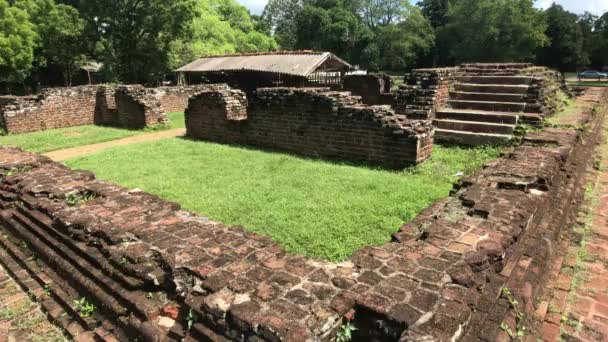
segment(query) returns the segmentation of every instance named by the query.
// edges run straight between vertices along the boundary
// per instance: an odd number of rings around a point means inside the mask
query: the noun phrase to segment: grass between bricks
[[[288,251],[333,261],[345,259],[358,249],[367,245],[380,245],[390,240],[390,235],[436,200],[447,196],[454,182],[464,173],[469,173],[499,155],[500,147],[473,148],[436,146],[432,159],[416,167],[398,172],[293,156],[288,154],[175,138],[113,148],[88,156],[66,162],[69,167],[94,171],[100,179],[108,180],[130,188],[138,188],[179,203],[186,209],[231,225],[242,225],[251,231],[270,236]]]
[[[0,145],[20,147],[28,151],[39,153],[47,152],[67,148],[104,142],[141,134],[157,131],[165,128],[160,126],[148,128],[140,130],[133,130],[104,126],[87,125],[81,126],[47,130],[48,131],[35,132],[16,135],[10,135],[0,136]],[[181,128],[185,127],[184,114],[180,112],[167,113],[171,123],[167,128]]]

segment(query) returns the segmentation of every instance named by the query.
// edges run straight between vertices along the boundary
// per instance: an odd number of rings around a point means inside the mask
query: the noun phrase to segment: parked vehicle
[[[608,78],[608,74],[606,73],[602,73],[598,71],[591,70],[587,70],[580,73],[578,73],[578,78],[581,79],[604,79]]]

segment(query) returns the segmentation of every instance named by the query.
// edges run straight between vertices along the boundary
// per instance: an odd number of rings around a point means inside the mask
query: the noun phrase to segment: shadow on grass
[[[338,166],[347,166],[363,168],[376,171],[384,171],[396,173],[409,172],[416,170],[417,167],[431,160],[433,156],[421,163],[417,164],[413,163],[409,163],[405,166],[396,167],[389,165],[384,165],[367,161],[361,161],[349,160],[338,157],[318,156],[314,156],[298,154],[292,151],[265,146],[261,146],[246,144],[234,144],[194,138],[185,135],[176,138],[192,142],[202,142],[215,144],[234,147],[249,151],[256,151],[278,155],[288,156],[303,161],[319,161]],[[465,151],[476,151],[482,149],[503,149],[511,146],[509,145],[488,145],[476,146],[454,143],[436,143],[433,145],[438,145],[444,148],[449,149],[456,148]]]

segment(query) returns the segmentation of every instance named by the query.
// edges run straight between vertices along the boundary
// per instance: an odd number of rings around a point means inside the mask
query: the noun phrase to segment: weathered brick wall
[[[361,97],[364,104],[371,105],[392,105],[394,96],[391,92],[391,80],[390,76],[383,74],[369,74],[365,75],[349,75],[345,76],[343,84],[343,89]]]
[[[522,70],[521,74],[535,77],[528,91],[527,98],[528,106],[533,109],[541,113],[545,116],[549,116],[560,111],[564,106],[564,96],[569,96],[571,95],[566,83],[565,79],[559,71],[543,67],[532,66]]]
[[[111,85],[103,85],[98,87],[96,95],[95,124],[100,125],[112,125],[118,122],[118,113],[115,99],[117,86]]]
[[[162,107],[165,112],[184,112],[188,105],[188,101],[191,96],[202,91],[227,89],[229,87],[224,84],[204,84],[200,85],[180,86],[169,86],[153,88],[149,88],[148,91],[156,97],[160,102]]]
[[[93,124],[95,117],[96,98],[97,86],[82,86],[70,88],[55,88],[45,89],[38,96],[18,97],[13,97],[10,101],[5,99],[3,107],[0,103],[0,113],[3,117],[4,127],[8,133],[21,133],[81,125]]]
[[[10,133],[23,133],[63,127],[67,127],[90,124],[109,125],[133,128],[142,128],[146,126],[167,122],[165,112],[184,111],[187,106],[189,97],[201,91],[228,88],[222,84],[203,85],[176,87],[145,88],[139,85],[129,86],[107,85],[86,86],[67,88],[50,88],[35,96],[20,97],[16,96],[6,96],[0,97],[0,127]]]
[[[432,119],[437,109],[446,105],[449,98],[450,85],[454,82],[454,78],[458,72],[458,68],[441,68],[439,69],[414,69],[406,79],[406,83],[400,86],[395,95],[393,107],[397,113],[405,115],[412,119]]]
[[[134,129],[140,129],[159,124],[168,124],[168,119],[158,99],[141,85],[135,85],[133,86],[121,86],[116,89],[115,97],[115,101],[118,114],[116,125],[123,127]]]
[[[584,188],[583,176],[606,109],[593,116],[587,131],[549,129],[529,135],[523,144],[456,185],[451,196],[432,205],[394,234],[392,242],[356,251],[350,260],[336,264],[288,254],[270,239],[179,210],[179,206],[138,190],[131,191],[96,179],[91,173],[73,171],[48,159],[9,148],[0,148],[0,228],[5,238],[0,239],[0,262],[19,256],[21,267],[39,279],[49,279],[46,289],[69,305],[83,296],[96,305],[96,312],[86,323],[94,336],[112,334],[121,340],[177,338],[186,335],[199,340],[269,340],[302,341],[331,340],[347,320],[356,325],[353,341],[509,341],[504,325],[516,333],[515,323],[526,325],[532,320],[556,236],[571,223]],[[241,100],[228,101],[240,92],[219,94],[215,100],[237,119],[242,117]],[[89,201],[75,204],[67,200],[75,194],[96,194]],[[589,101],[606,101],[605,91]],[[195,315],[191,329],[185,330],[187,320]],[[78,310],[64,310],[68,316],[78,315]],[[517,318],[513,305],[526,316]],[[527,329],[526,336],[534,336],[534,330]]]
[[[191,98],[186,114],[187,133],[190,137],[232,144],[248,144],[257,146],[275,148],[309,156],[317,156],[365,162],[397,167],[424,161],[430,156],[432,149],[432,128],[429,122],[416,122],[408,120],[405,116],[396,114],[387,106],[368,106],[360,104],[360,98],[345,92],[331,92],[326,89],[260,88],[248,100],[243,92],[234,90],[203,92]]]

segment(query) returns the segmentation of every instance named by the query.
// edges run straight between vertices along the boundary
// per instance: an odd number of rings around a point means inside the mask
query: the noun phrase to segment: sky
[[[600,15],[608,11],[608,0],[537,0],[537,7],[543,8],[547,8],[554,2],[555,2],[561,5],[566,9],[572,12],[580,14],[587,11],[597,15]],[[249,8],[252,13],[257,14],[261,13],[268,0],[236,0]]]

